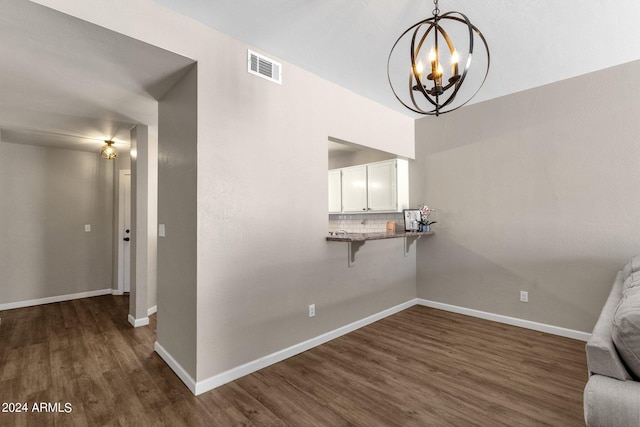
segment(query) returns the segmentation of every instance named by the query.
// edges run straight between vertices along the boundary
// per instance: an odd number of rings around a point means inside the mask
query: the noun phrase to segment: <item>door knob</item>
[[[128,237],[126,237],[122,240],[126,241],[130,241],[130,238]]]

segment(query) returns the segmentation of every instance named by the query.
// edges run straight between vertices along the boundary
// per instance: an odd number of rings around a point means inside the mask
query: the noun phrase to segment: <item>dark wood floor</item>
[[[279,426],[467,426],[573,426],[584,425],[582,413],[582,391],[588,378],[583,342],[417,306],[195,398],[153,350],[155,319],[152,315],[150,327],[134,329],[126,322],[128,303],[127,297],[107,296],[0,312],[0,403],[28,403],[29,413],[0,413],[0,426],[160,426],[216,426],[234,425]],[[62,412],[34,413],[32,404],[50,403]],[[65,413],[65,403],[70,403],[71,413]]]

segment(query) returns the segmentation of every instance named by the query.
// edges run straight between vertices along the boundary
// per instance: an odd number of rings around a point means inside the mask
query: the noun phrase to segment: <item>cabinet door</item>
[[[368,164],[368,195],[369,209],[372,211],[397,211],[397,205],[396,164],[395,160],[386,161]]]
[[[361,165],[342,169],[342,208],[343,212],[367,212],[367,165]]]
[[[328,173],[328,209],[329,213],[340,213],[342,209],[341,200],[341,170],[337,169],[338,170],[330,170]]]

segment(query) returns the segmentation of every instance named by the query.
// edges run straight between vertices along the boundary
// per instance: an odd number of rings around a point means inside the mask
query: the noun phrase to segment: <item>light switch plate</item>
[[[166,236],[165,229],[165,224],[159,224],[158,227],[158,233],[159,237],[164,237]]]
[[[85,232],[90,232],[91,230],[91,225],[89,224],[85,224]]]

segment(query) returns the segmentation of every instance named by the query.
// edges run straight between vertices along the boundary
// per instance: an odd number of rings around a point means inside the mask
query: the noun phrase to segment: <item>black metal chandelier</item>
[[[408,109],[420,114],[437,116],[460,108],[475,96],[484,83],[488,74],[490,62],[489,48],[483,35],[469,20],[463,13],[452,11],[441,14],[438,5],[438,0],[434,0],[433,17],[420,21],[404,31],[394,44],[389,55],[387,66],[388,80],[395,97]],[[474,52],[474,38],[476,34],[482,42],[486,55],[479,67],[486,66],[484,75],[477,73],[475,78],[471,78],[469,72]],[[455,47],[451,37],[458,39],[468,38],[468,45]],[[447,59],[450,65],[445,71],[442,65]],[[404,76],[409,68],[408,86]],[[408,49],[410,54],[409,58],[403,55]],[[425,72],[425,63],[430,68]],[[398,91],[407,89],[406,94]],[[461,70],[459,64],[464,64]],[[447,25],[446,31],[443,25]]]

